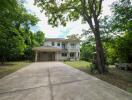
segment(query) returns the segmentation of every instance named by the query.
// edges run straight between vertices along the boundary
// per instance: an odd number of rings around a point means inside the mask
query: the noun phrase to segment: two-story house
[[[80,58],[80,41],[78,40],[72,39],[56,38],[46,38],[46,39],[43,46],[39,47],[36,47],[32,49],[35,51],[35,61],[54,61],[69,60],[79,60]]]

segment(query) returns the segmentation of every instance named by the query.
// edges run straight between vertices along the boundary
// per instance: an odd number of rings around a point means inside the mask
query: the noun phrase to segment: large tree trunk
[[[94,33],[96,44],[97,60],[97,65],[99,73],[102,73],[100,74],[107,72],[106,66],[105,65],[105,61],[104,52],[101,40],[99,28],[99,23],[96,19],[95,24],[95,28]]]
[[[101,41],[100,35],[98,31],[96,32],[95,30],[94,36],[95,34],[96,45],[97,59],[97,66],[99,73],[105,73],[107,71],[105,67],[105,60],[104,53]]]
[[[87,0],[81,0],[82,7],[83,7],[81,15],[82,15],[85,20],[86,20],[89,25],[91,29],[94,34],[96,43],[96,47],[97,59],[96,58],[97,66],[96,64],[99,73],[105,73],[107,70],[105,66],[105,60],[103,48],[100,35],[99,25],[99,21],[98,16],[100,15],[102,3],[103,0],[97,0],[99,1],[93,0],[89,2],[89,0],[88,1],[88,4],[89,8],[87,12],[87,6],[86,2]]]

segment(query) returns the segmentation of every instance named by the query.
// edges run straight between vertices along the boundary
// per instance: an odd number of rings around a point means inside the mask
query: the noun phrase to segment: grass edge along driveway
[[[32,62],[26,61],[16,61],[14,62],[7,62],[3,65],[0,65],[0,79],[7,75],[8,75],[26,66],[30,64]]]
[[[109,73],[105,74],[94,74],[90,72],[90,62],[82,61],[65,61],[64,63],[78,69],[87,73],[102,80],[107,82],[124,90],[130,93],[132,93],[132,72],[128,71],[121,70],[117,69],[113,66],[110,66],[109,69]]]

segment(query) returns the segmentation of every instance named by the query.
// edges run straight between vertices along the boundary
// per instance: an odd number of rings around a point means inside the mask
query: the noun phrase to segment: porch
[[[58,61],[58,56],[57,55],[59,51],[60,53],[61,49],[62,48],[53,47],[45,46],[41,46],[43,47],[39,47],[33,48],[33,51],[35,51],[35,62],[42,61]]]

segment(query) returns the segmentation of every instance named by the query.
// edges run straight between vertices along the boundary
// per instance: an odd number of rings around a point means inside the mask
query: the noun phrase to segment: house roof
[[[55,52],[63,50],[60,48],[48,46],[40,46],[42,47],[37,47],[33,48],[33,51],[37,51],[50,52]]]
[[[46,38],[46,41],[55,41],[53,42],[61,41],[65,41],[67,39],[61,38]]]
[[[69,39],[59,38],[46,38],[46,42],[47,41],[60,42],[69,42],[78,41],[79,43],[80,40],[73,39]]]

